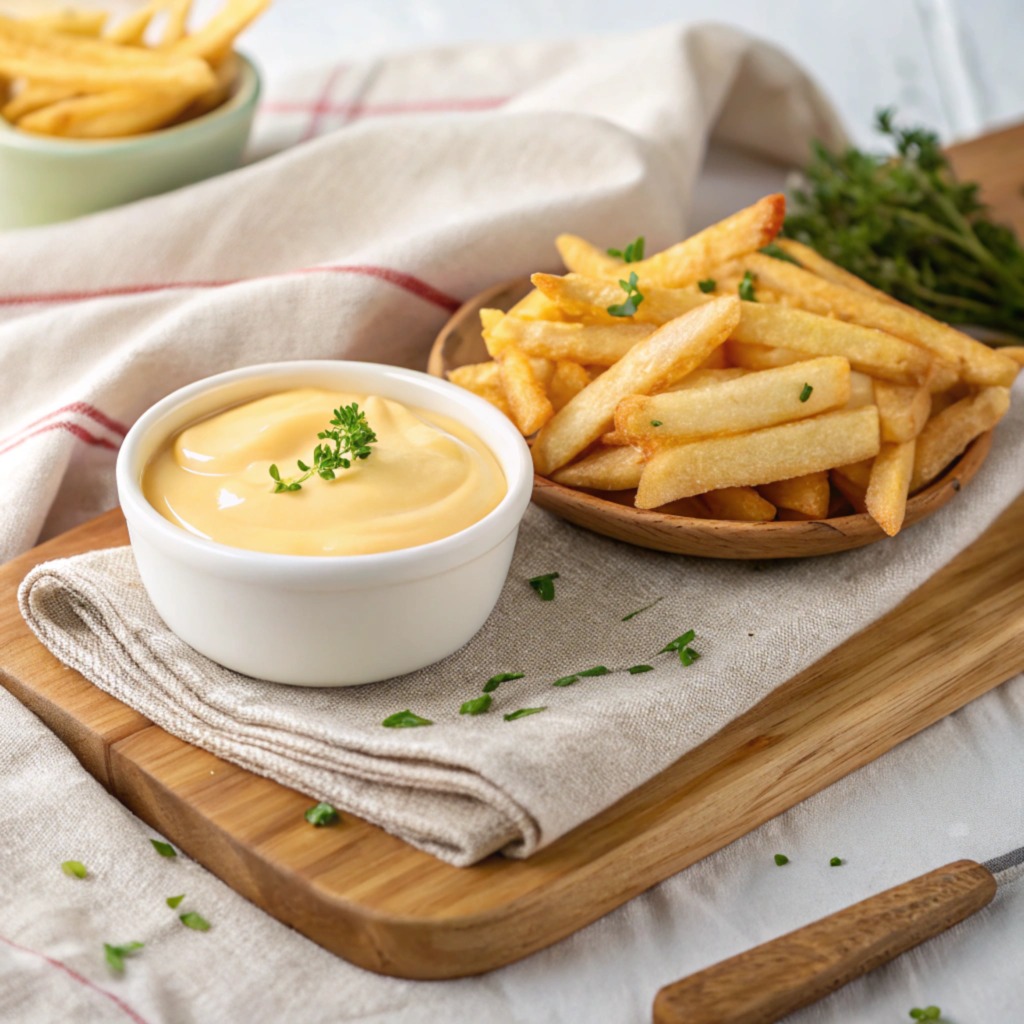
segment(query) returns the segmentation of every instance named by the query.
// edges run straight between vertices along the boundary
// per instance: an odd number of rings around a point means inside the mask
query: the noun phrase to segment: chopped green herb
[[[528,580],[529,585],[539,594],[542,600],[547,601],[553,600],[555,596],[555,591],[553,581],[559,578],[559,573],[555,572],[538,576]]]
[[[802,266],[799,261],[784,250],[776,242],[771,242],[760,250],[761,253],[783,261],[789,262],[797,266]]]
[[[810,397],[813,391],[813,387],[809,383],[805,383],[799,397],[800,403],[805,403]]]
[[[571,685],[576,682],[582,677],[602,676],[610,672],[605,666],[597,666],[597,667],[582,671],[570,676],[563,677],[555,681],[552,685],[558,687],[563,687]]]
[[[428,726],[434,724],[432,720],[428,720],[417,715],[408,709],[391,715],[382,722],[383,726],[389,728],[407,728],[424,726]]]
[[[643,612],[653,607],[664,598],[659,596],[656,600],[645,606],[624,616],[621,621],[628,621]]]
[[[652,420],[651,425],[655,427],[659,427],[663,425],[663,421],[657,420]]]
[[[86,878],[87,872],[85,867],[80,861],[70,860],[61,864],[62,871],[67,875],[82,879]]]
[[[105,954],[108,964],[115,970],[122,973],[124,969],[124,957],[129,956],[137,950],[143,948],[144,943],[134,941],[123,945],[116,946],[104,943]]]
[[[738,291],[739,297],[743,300],[753,302],[757,301],[754,290],[754,282],[755,278],[752,272],[746,271],[738,287]]]
[[[698,281],[698,286],[701,292],[706,293],[710,293],[714,291],[716,287],[716,283],[715,279],[709,279]]]
[[[910,1011],[909,1016],[916,1020],[938,1020],[941,1016],[941,1011],[939,1007],[933,1005],[923,1009],[919,1008],[915,1008]]]
[[[503,673],[492,676],[483,687],[483,693],[490,693],[497,689],[500,684],[507,681],[523,678],[524,673]]]
[[[609,674],[609,670],[603,666],[597,666],[593,668],[579,672],[578,675],[582,677],[588,677],[601,676]]]
[[[625,317],[635,315],[640,304],[644,301],[644,297],[638,289],[638,278],[636,272],[631,272],[628,281],[620,279],[619,284],[626,293],[626,300],[620,304],[615,304],[607,307],[608,313],[614,316]]]
[[[156,840],[150,840],[153,846],[162,857],[176,857],[176,850],[168,843]]]
[[[693,648],[687,647],[680,650],[679,653],[680,660],[683,665],[688,667],[694,663],[700,656]]]
[[[321,802],[316,805],[306,810],[304,814],[304,819],[315,827],[322,827],[330,825],[340,821],[340,816],[333,806],[325,802]]]
[[[558,678],[552,685],[556,687],[565,687],[573,684],[579,680],[579,674]]]
[[[832,857],[829,862],[830,866],[841,866],[843,863],[842,859],[838,857]]]
[[[789,858],[785,855],[781,854],[775,854],[774,857],[775,864],[778,866],[784,866],[789,862]]]
[[[643,664],[633,666],[628,669],[629,674],[639,674],[651,671],[653,671],[653,666]]]
[[[169,897],[165,900],[168,906],[173,909],[177,908],[185,897],[185,893],[180,895]]]
[[[467,701],[461,705],[460,714],[478,715],[487,711],[492,703],[492,696],[488,693],[484,693],[483,695],[474,699]]]
[[[335,409],[330,424],[334,428],[318,432],[317,436],[321,441],[334,442],[333,450],[329,443],[318,444],[314,450],[312,466],[298,460],[297,465],[303,475],[283,480],[276,465],[271,465],[269,472],[275,483],[274,493],[299,491],[303,483],[315,473],[325,480],[335,479],[337,469],[350,469],[353,460],[367,459],[371,453],[370,445],[377,441],[376,433],[368,426],[364,412],[359,410],[358,404],[354,403],[348,406]]]
[[[511,721],[530,715],[542,712],[548,708],[544,707],[530,708],[523,708],[509,714],[503,716],[505,721]]]
[[[180,916],[181,922],[187,927],[194,930],[205,932],[209,930],[211,926],[201,915],[196,912],[188,912]]]
[[[633,242],[629,244],[622,250],[611,248],[607,249],[608,255],[622,259],[627,263],[639,262],[643,259],[644,255],[645,240],[644,236],[640,236]]]
[[[661,654],[676,651],[681,651],[689,645],[695,638],[695,633],[692,629],[688,631],[665,646],[662,650],[657,653]]]

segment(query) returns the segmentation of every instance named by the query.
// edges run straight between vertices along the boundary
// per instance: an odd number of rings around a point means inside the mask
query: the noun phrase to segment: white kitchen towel
[[[508,580],[495,611],[471,643],[435,666],[383,683],[337,690],[287,687],[234,674],[193,651],[164,626],[141,586],[129,547],[41,564],[26,577],[20,592],[22,612],[37,635],[58,658],[168,731],[234,762],[359,815],[452,863],[465,866],[498,849],[525,857],[605,808],[708,738],[788,679],[891,608],[976,537],[1024,488],[1024,381],[1015,387],[1012,411],[997,429],[991,453],[974,480],[937,514],[893,538],[854,552],[811,559],[756,563],[683,558],[642,550],[580,530],[532,506],[525,518]],[[458,710],[492,675],[509,671],[524,676],[501,684],[486,715],[462,716]],[[657,653],[670,641],[692,628],[699,660],[685,667],[675,653]],[[435,723],[400,731],[382,727],[383,719],[406,708]],[[554,601],[542,601],[527,583],[529,577],[558,571]],[[597,665],[611,671],[556,688],[554,681]],[[526,707],[546,710],[509,722],[503,715]],[[646,663],[653,670],[634,675],[625,670]]]

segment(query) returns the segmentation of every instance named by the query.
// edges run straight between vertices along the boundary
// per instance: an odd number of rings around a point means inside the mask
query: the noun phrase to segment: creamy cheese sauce
[[[504,474],[492,453],[470,430],[448,417],[411,408],[391,400],[309,388],[275,394],[225,410],[194,424],[174,436],[154,455],[143,472],[142,487],[148,502],[169,521],[197,535],[231,546],[264,552],[306,555],[354,555],[410,548],[449,536],[481,520],[500,503],[507,490]],[[335,480],[326,481],[314,474],[299,491],[275,493],[268,467],[276,463],[282,477],[298,477],[297,459],[311,465],[318,432],[327,429],[334,409],[356,401],[377,438],[367,459],[354,461],[350,470],[339,469]]]

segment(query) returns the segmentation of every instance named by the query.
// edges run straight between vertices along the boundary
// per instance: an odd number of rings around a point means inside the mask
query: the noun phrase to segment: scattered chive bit
[[[687,647],[680,650],[679,655],[682,665],[687,667],[693,664],[700,656],[693,648]]]
[[[695,632],[691,629],[686,632],[669,643],[658,653],[662,654],[676,651],[681,653],[695,638]]]
[[[813,391],[813,387],[809,383],[805,383],[799,397],[800,403],[805,403],[810,397]]]
[[[716,287],[716,283],[715,279],[710,279],[710,278],[698,282],[698,287],[702,293],[710,293],[714,291]]]
[[[75,877],[83,880],[87,876],[87,871],[85,867],[81,862],[73,860],[69,860],[61,863],[61,869],[66,875]]]
[[[941,1016],[941,1011],[939,1007],[933,1005],[923,1009],[919,1008],[914,1008],[909,1012],[909,1016],[916,1020],[938,1020]]]
[[[843,863],[842,859],[838,857],[832,857],[829,862],[830,866],[841,866]]]
[[[774,857],[774,861],[776,865],[781,867],[785,865],[789,862],[789,858],[783,854],[775,854]]]
[[[555,572],[538,576],[528,580],[529,585],[539,594],[542,600],[547,601],[553,600],[555,596],[554,580],[559,578],[559,573]]]
[[[629,621],[634,617],[647,610],[648,610],[665,598],[659,597],[651,603],[624,616],[621,621]]]
[[[325,480],[335,479],[337,469],[349,469],[353,461],[368,458],[371,453],[370,445],[377,441],[376,433],[368,426],[364,412],[359,409],[358,404],[354,403],[334,410],[330,425],[335,428],[318,432],[317,437],[322,441],[334,441],[333,450],[328,443],[318,444],[314,450],[312,467],[298,459],[297,464],[302,475],[294,478],[282,479],[276,465],[270,465],[269,472],[275,483],[274,493],[299,491],[303,483],[315,473]]]
[[[115,971],[124,972],[124,957],[130,955],[139,949],[143,948],[144,943],[133,941],[120,946],[116,946],[104,943],[105,954],[107,962]]]
[[[172,909],[174,909],[178,907],[185,897],[185,893],[180,895],[166,898],[167,905]]]
[[[752,272],[748,270],[744,274],[743,278],[738,287],[738,292],[739,296],[742,300],[754,302],[757,301],[754,290],[754,276]]]
[[[385,719],[382,723],[383,726],[389,728],[408,728],[424,726],[428,726],[434,724],[432,720],[428,720],[406,709],[405,711],[399,712],[392,715]]]
[[[628,281],[620,279],[619,284],[626,293],[626,300],[620,304],[614,304],[606,308],[607,312],[613,316],[624,317],[635,315],[640,304],[644,301],[644,297],[638,289],[638,278],[636,272],[631,272]]]
[[[558,678],[552,685],[556,687],[565,687],[573,684],[579,680],[579,674]]]
[[[511,721],[541,712],[547,709],[545,705],[544,707],[530,708],[523,708],[503,716],[505,721]]]
[[[628,669],[629,674],[641,674],[646,672],[653,671],[653,666],[643,664],[633,666]]]
[[[336,810],[329,804],[325,802],[321,802],[316,805],[306,810],[304,814],[304,819],[315,827],[323,827],[334,823],[340,821],[340,816]]]
[[[591,677],[609,674],[609,670],[603,666],[597,666],[590,669],[581,671],[573,675],[563,677],[555,681],[552,685],[558,687],[563,687],[571,685],[576,682],[582,677]]]
[[[153,846],[162,857],[174,857],[177,855],[175,849],[168,843],[156,840],[150,840]]]
[[[663,421],[657,420],[652,420],[651,425],[655,427],[659,427],[663,425]]]
[[[627,263],[639,262],[644,258],[645,236],[639,236],[634,242],[630,243],[622,250],[611,248],[606,250],[608,255],[622,259]]]
[[[490,693],[497,689],[500,684],[507,681],[523,678],[524,673],[500,673],[490,678],[483,688],[483,693]]]
[[[484,693],[483,695],[474,699],[467,701],[461,705],[460,714],[478,715],[487,711],[490,707],[492,700],[490,693]]]
[[[759,250],[761,253],[783,261],[789,262],[799,267],[803,265],[795,258],[784,250],[775,242],[772,242]]]
[[[199,913],[192,911],[179,916],[181,921],[186,927],[194,930],[206,932],[210,929],[210,925]]]

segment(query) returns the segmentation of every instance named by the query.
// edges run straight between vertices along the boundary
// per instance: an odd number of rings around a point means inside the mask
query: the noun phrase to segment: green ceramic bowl
[[[105,140],[78,140],[49,138],[21,131],[0,117],[0,231],[66,220],[188,185],[238,167],[247,143],[260,91],[259,75],[250,61],[240,55],[240,71],[234,94],[220,107],[196,119],[169,128],[129,138]]]

